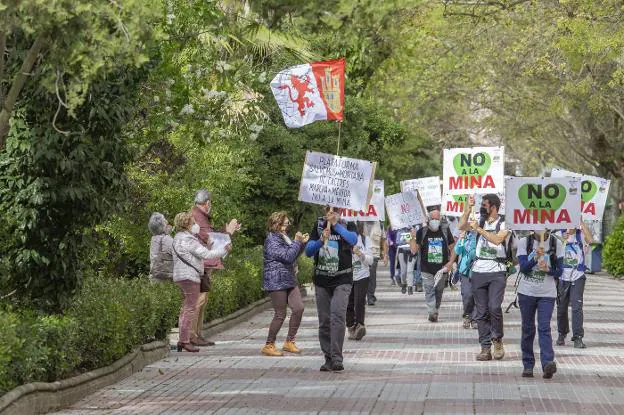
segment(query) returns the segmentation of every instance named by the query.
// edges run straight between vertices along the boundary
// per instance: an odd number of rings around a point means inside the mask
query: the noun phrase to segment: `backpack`
[[[549,235],[549,249],[547,253],[549,257],[552,269],[555,270],[557,266],[556,245],[557,238],[551,232]],[[533,251],[533,247],[535,240],[535,234],[531,233],[527,238],[527,250],[526,248],[527,255]]]
[[[507,264],[508,271],[513,267],[514,258],[513,251],[513,243],[516,237],[513,231],[509,231],[508,241],[505,237],[502,243],[506,256],[505,258],[497,258],[496,261]],[[499,218],[496,224],[494,233],[497,234],[500,232],[503,219]],[[479,226],[483,229],[485,225],[485,221],[480,221]],[[475,259],[479,259],[478,255]]]

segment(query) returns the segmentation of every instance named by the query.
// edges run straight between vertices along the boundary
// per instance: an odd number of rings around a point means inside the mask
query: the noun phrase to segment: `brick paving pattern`
[[[476,362],[475,355],[479,350],[476,330],[464,330],[461,325],[461,300],[459,291],[445,290],[439,323],[427,322],[423,292],[408,296],[389,284],[388,270],[380,270],[376,306],[367,308],[367,334],[362,341],[345,340],[345,371],[341,373],[322,373],[318,368],[324,361],[317,340],[317,320],[313,298],[308,297],[297,344],[305,350],[302,356],[290,355],[279,358],[266,357],[260,354],[273,311],[267,311],[215,337],[218,345],[195,354],[171,352],[168,358],[159,361],[119,383],[95,393],[57,415],[151,414],[405,414],[624,414],[624,283],[602,275],[589,275],[585,295],[585,339],[588,349],[574,349],[568,337],[565,347],[555,346],[558,371],[552,380],[542,380],[538,362],[533,379],[521,378],[522,365],[519,345],[520,329],[519,310],[515,309],[505,316],[505,357],[502,361]],[[513,299],[512,287],[508,286],[504,307]],[[280,347],[287,330],[286,323],[278,338]],[[557,337],[556,324],[553,320],[553,339]]]

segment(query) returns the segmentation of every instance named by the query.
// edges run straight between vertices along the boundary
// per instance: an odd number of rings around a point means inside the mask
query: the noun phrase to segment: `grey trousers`
[[[376,288],[377,270],[379,258],[374,258],[373,264],[369,267],[370,271],[369,283],[367,293],[367,299],[368,303],[377,301],[375,295]]]
[[[461,280],[461,293],[463,305],[463,312],[462,317],[469,317],[473,320],[475,320],[476,314],[475,302],[474,297],[472,291],[472,284],[471,279],[467,277],[462,275]]]
[[[482,347],[491,347],[492,342],[492,338],[502,339],[504,334],[503,329],[503,322],[502,301],[503,303],[506,284],[506,272],[485,273],[473,272],[471,276],[472,282],[472,291],[474,296],[476,311],[476,319],[478,327],[479,341]]]
[[[322,287],[315,284],[317,310],[319,322],[319,340],[321,349],[325,357],[326,362],[343,362],[343,353],[342,355],[345,333],[345,322],[349,296],[352,288],[352,284],[343,284],[333,288]]]
[[[584,338],[583,317],[583,299],[586,277],[582,276],[574,282],[564,281],[561,282],[559,288],[559,301],[557,309],[557,313],[558,331],[560,335],[567,335],[570,331],[568,316],[568,306],[571,305],[572,311],[572,327],[573,339]]]
[[[437,286],[434,287],[434,275],[426,272],[421,272],[422,282],[424,290],[426,304],[428,309],[428,313],[438,312],[440,307],[443,293],[445,286],[445,279],[443,278],[439,281]]]

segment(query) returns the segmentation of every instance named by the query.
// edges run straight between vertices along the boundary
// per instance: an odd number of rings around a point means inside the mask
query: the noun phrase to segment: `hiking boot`
[[[471,325],[471,321],[470,317],[466,316],[463,320],[463,328],[466,329],[470,329]]]
[[[262,349],[261,351],[264,355],[269,356],[275,356],[273,357],[283,356],[283,353],[275,347],[275,343],[267,343]]]
[[[282,350],[291,353],[298,354],[302,352],[302,349],[298,348],[296,345],[294,340],[292,341],[288,341],[287,339],[283,345],[283,346]]]
[[[565,345],[565,335],[560,334],[557,339],[556,344],[556,345],[561,346]]]
[[[551,362],[547,364],[546,364],[543,369],[543,378],[546,379],[551,379],[556,372],[557,370],[556,364],[555,362]]]
[[[320,371],[323,372],[328,372],[332,371],[332,363],[331,361],[327,361],[320,367]]]
[[[331,370],[336,372],[339,371],[343,371],[344,369],[343,363],[341,362],[333,362],[331,366]]]
[[[580,348],[582,349],[586,348],[586,345],[583,343],[582,338],[576,338],[574,341],[574,348]]]
[[[413,295],[413,288],[414,287],[410,286],[408,288],[408,295]]]
[[[417,283],[416,286],[416,291],[419,292],[423,292],[423,287],[421,283]]]
[[[531,368],[525,368],[522,373],[522,377],[528,378],[532,378],[534,377],[533,373],[533,369]]]
[[[348,331],[348,339],[350,340],[354,340],[355,338],[355,334],[356,326],[358,325],[354,324],[353,326],[347,327]]]
[[[502,339],[492,339],[493,347],[494,345],[494,350],[492,354],[493,358],[497,360],[501,360],[504,356],[505,352]]]
[[[482,347],[481,352],[476,356],[476,360],[479,361],[487,361],[492,360],[491,348],[489,347]]]
[[[360,340],[366,335],[366,329],[364,325],[358,323],[356,326],[354,333],[354,339],[359,341]]]
[[[406,294],[407,290],[407,285],[405,284],[403,284],[401,290],[402,293],[405,294]]]

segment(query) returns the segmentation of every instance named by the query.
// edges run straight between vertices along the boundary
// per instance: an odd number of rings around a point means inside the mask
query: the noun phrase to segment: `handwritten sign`
[[[400,181],[401,192],[405,192],[411,190],[417,190],[421,196],[425,207],[438,206],[442,204],[442,198],[440,184],[440,176],[430,177],[402,181]]]
[[[384,188],[384,180],[374,180],[373,193],[368,209],[364,211],[357,211],[350,209],[338,209],[341,215],[341,219],[348,221],[362,221],[364,222],[385,221],[385,205],[384,201],[385,197]]]
[[[595,176],[583,175],[562,169],[554,168],[551,174],[552,177],[580,177],[582,181],[581,184],[581,205],[583,221],[602,221],[606,205],[607,198],[610,185],[610,180]]]
[[[472,148],[444,149],[443,180],[443,192],[452,195],[474,194],[481,193],[485,194],[504,191],[504,147],[476,147]]]
[[[386,209],[391,225],[395,229],[399,229],[412,226],[423,223],[426,219],[423,207],[419,200],[417,191],[409,191],[388,196],[385,198]]]
[[[575,228],[580,226],[581,216],[581,179],[573,177],[550,178],[534,177],[523,178],[513,177],[507,177],[505,182],[507,208],[506,223],[507,229],[518,230],[547,230]]]
[[[304,163],[298,200],[309,203],[359,211],[367,210],[373,191],[373,180],[376,164],[372,162],[308,151]]]

